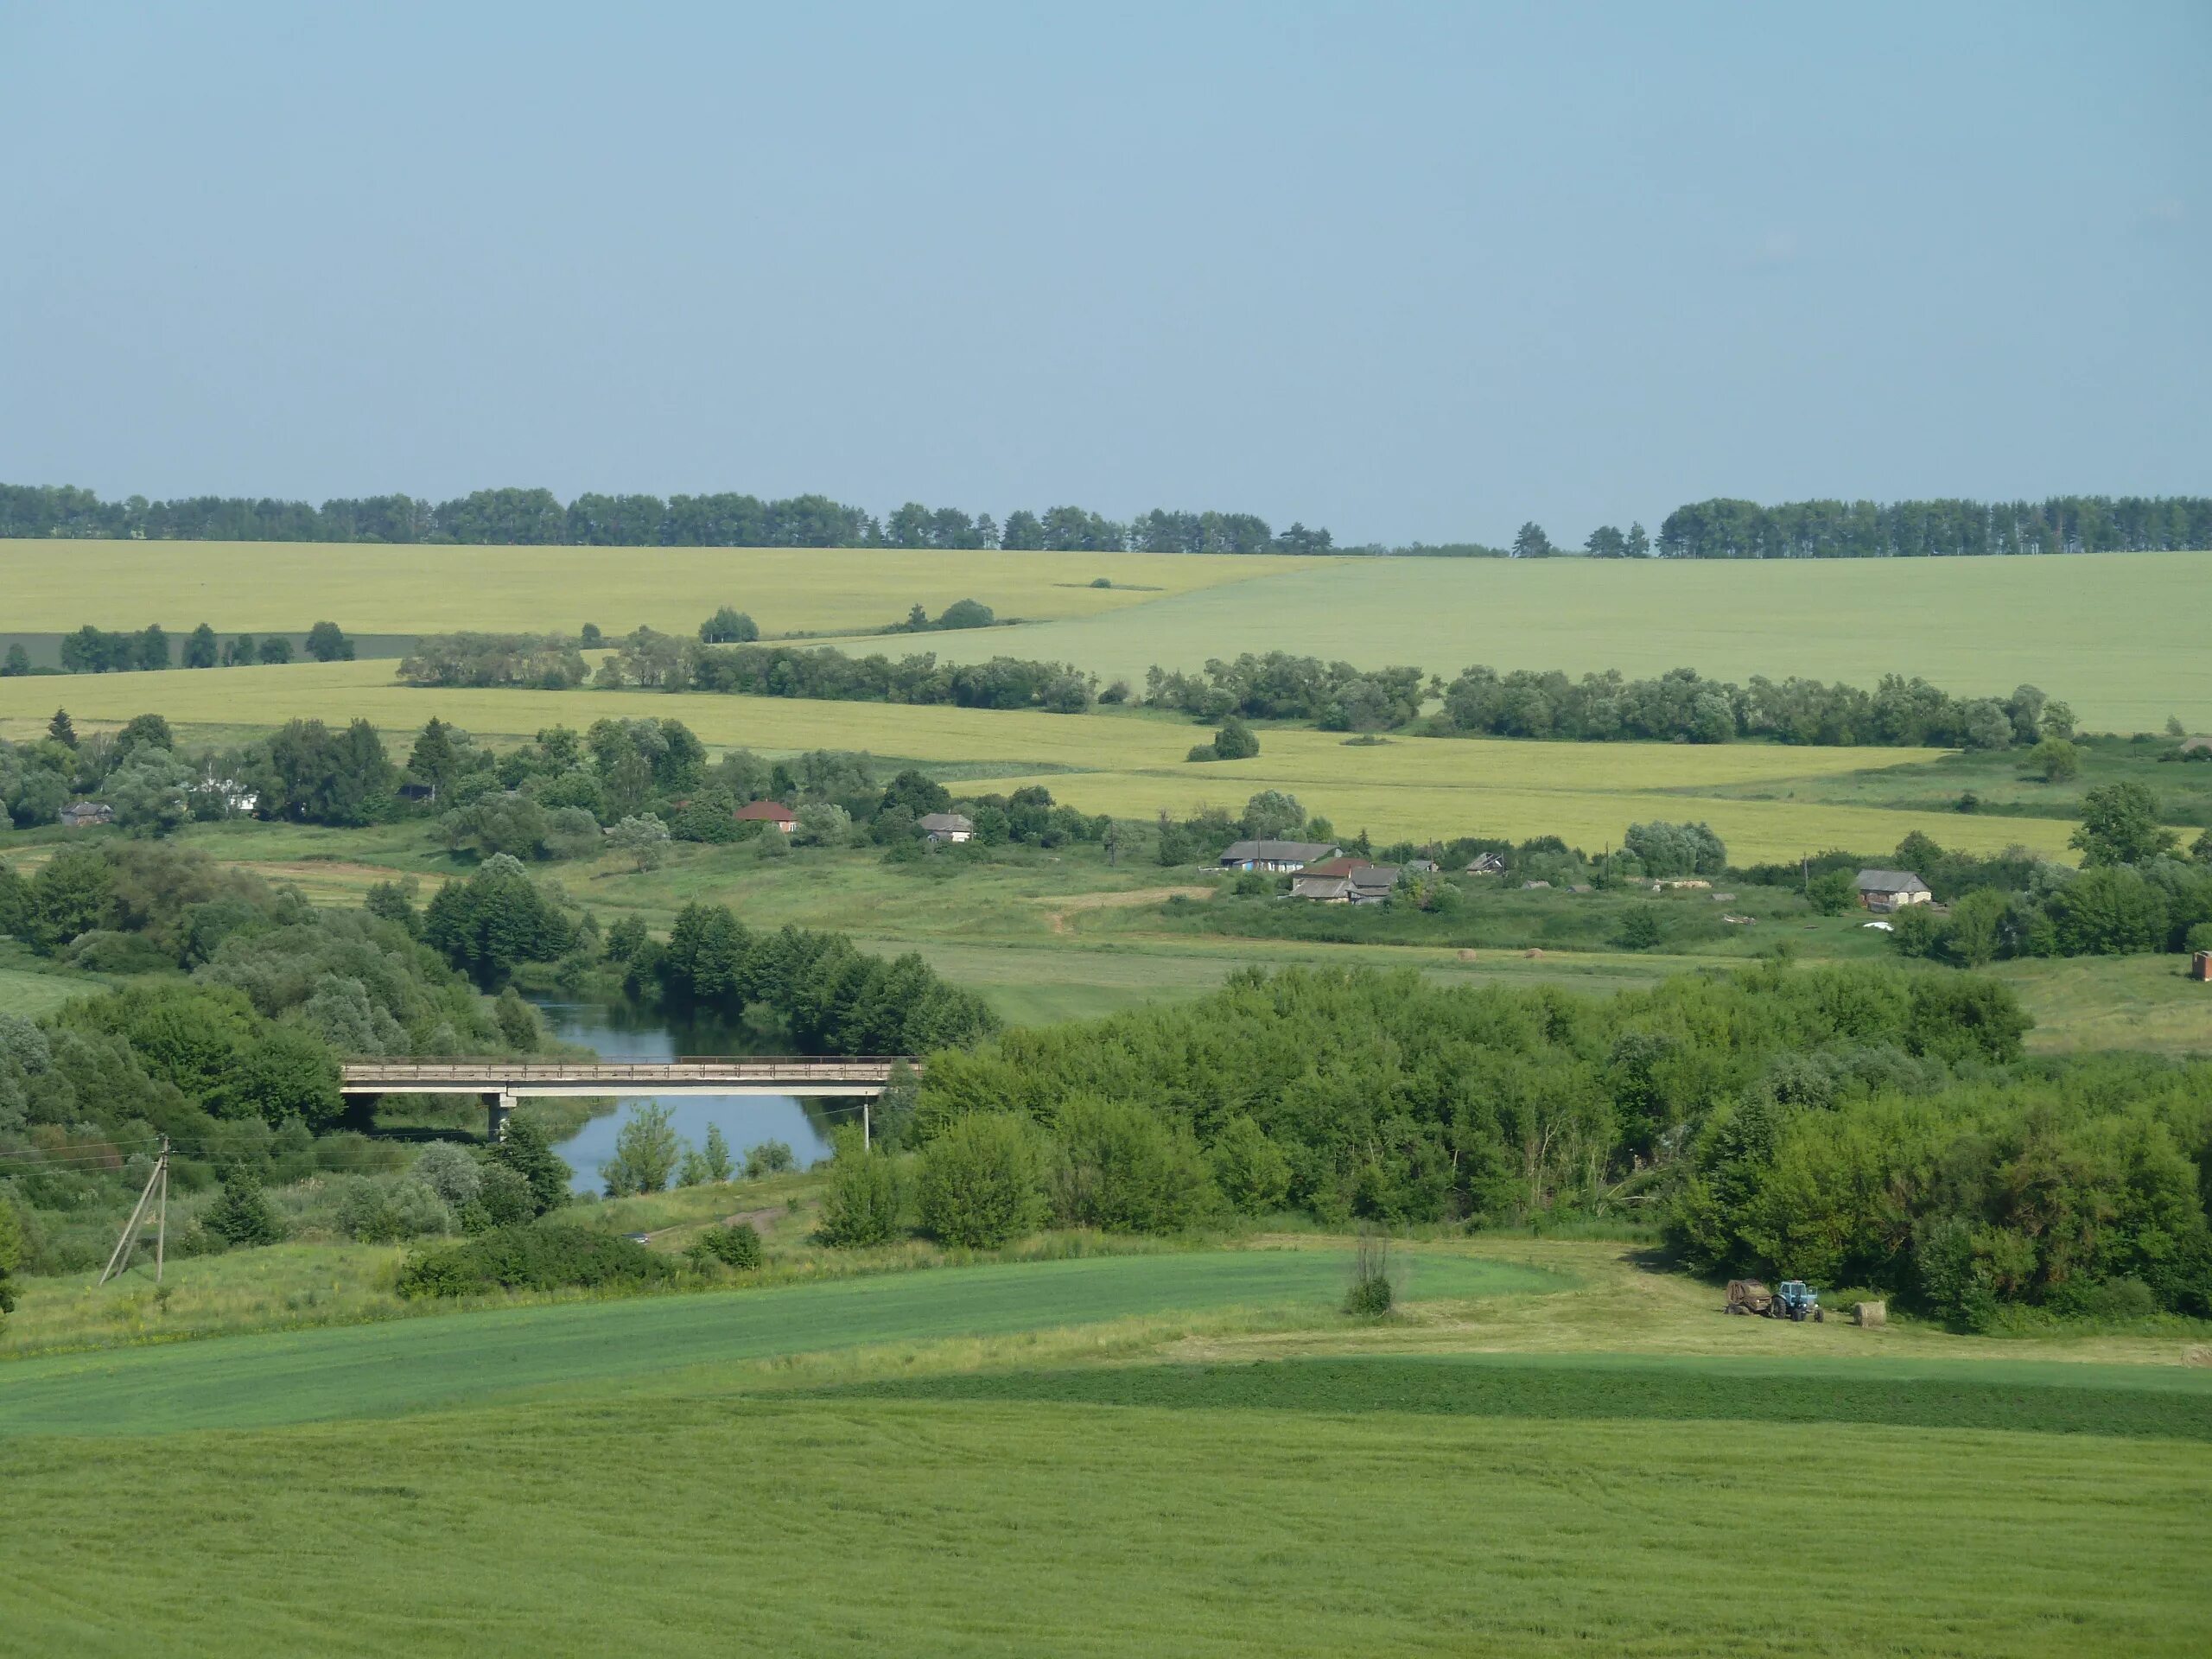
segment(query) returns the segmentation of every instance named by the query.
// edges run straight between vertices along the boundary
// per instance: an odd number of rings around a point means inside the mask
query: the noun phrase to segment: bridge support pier
[[[509,1116],[512,1109],[515,1096],[504,1090],[494,1092],[486,1092],[480,1096],[487,1110],[486,1141],[496,1145],[505,1141]]]

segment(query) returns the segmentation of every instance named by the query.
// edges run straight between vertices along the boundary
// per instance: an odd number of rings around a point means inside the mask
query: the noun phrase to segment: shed
[[[1218,865],[1224,868],[1295,873],[1338,856],[1340,849],[1333,843],[1267,839],[1235,842],[1219,855]]]
[[[2212,951],[2197,951],[2193,954],[2190,965],[2190,976],[2201,982],[2212,982]]]
[[[105,803],[86,801],[72,804],[60,810],[57,819],[64,829],[77,829],[110,824],[114,822],[113,809]]]
[[[1869,869],[1859,872],[1855,884],[1861,906],[1871,912],[1884,914],[1910,905],[1929,903],[1933,895],[1924,882],[1914,873],[1897,870]]]
[[[1485,852],[1479,855],[1466,865],[1465,873],[1472,875],[1495,874],[1502,873],[1506,866],[1503,855],[1495,852]]]
[[[794,833],[797,823],[795,811],[773,799],[749,803],[737,809],[733,817],[739,823],[761,823],[773,825],[784,834]]]
[[[975,827],[972,821],[965,815],[948,812],[936,812],[924,815],[919,821],[919,825],[926,838],[934,842],[965,842],[973,837]]]

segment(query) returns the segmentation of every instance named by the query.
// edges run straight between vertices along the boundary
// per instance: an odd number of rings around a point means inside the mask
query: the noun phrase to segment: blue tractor
[[[1775,1293],[1769,1317],[1787,1319],[1796,1322],[1824,1322],[1824,1311],[1818,1303],[1817,1294],[1802,1281],[1789,1281],[1782,1283]]]

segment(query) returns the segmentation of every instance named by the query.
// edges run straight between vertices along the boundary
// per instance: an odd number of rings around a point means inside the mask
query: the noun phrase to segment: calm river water
[[[661,1061],[691,1056],[729,1055],[763,1052],[757,1033],[728,1021],[675,1016],[629,1003],[532,999],[556,1038],[584,1046],[609,1060]],[[772,1140],[789,1144],[802,1167],[830,1154],[830,1130],[843,1113],[857,1111],[857,1103],[836,1101],[805,1103],[792,1096],[677,1096],[665,1099],[676,1131],[691,1146],[702,1146],[709,1124],[719,1124],[739,1164],[750,1147]],[[558,1149],[575,1171],[575,1191],[601,1192],[600,1167],[613,1153],[616,1136],[633,1103],[625,1097],[615,1113],[593,1118]]]

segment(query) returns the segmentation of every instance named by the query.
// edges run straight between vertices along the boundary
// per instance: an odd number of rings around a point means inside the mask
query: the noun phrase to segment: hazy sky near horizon
[[[1700,498],[2212,492],[2212,136],[2203,98],[2212,5],[35,5],[0,4],[0,480],[86,485],[105,493],[451,494],[482,486],[829,494],[882,512],[908,499],[995,513],[1071,501],[1110,514],[1212,505],[1331,527],[1342,540],[1505,539],[1529,517],[1564,540]]]

